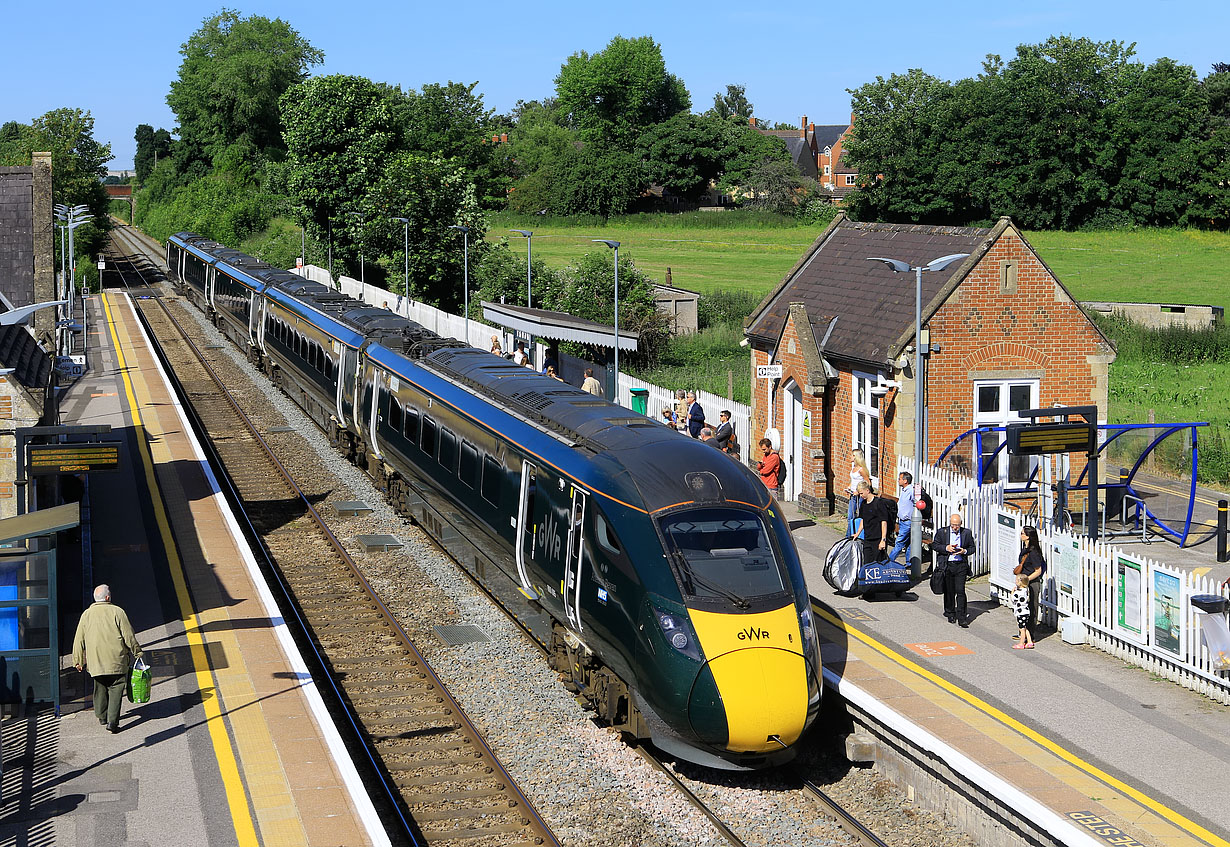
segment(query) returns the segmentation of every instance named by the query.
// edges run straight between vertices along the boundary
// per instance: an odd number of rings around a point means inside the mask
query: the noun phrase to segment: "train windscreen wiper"
[[[697,574],[684,554],[676,548],[671,554],[685,579],[685,588],[689,594],[696,595],[695,587],[698,585],[711,592],[729,601],[739,608],[749,608],[750,604],[746,599],[734,592]]]

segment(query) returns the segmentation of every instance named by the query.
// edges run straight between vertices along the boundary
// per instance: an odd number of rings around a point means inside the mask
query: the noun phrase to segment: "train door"
[[[572,486],[572,499],[566,553],[565,567],[562,593],[566,618],[578,634],[583,631],[580,617],[582,570],[588,493]]]
[[[212,265],[207,265],[205,271],[205,284],[204,286],[206,303],[208,307],[216,308],[215,299],[216,275],[216,268]]]
[[[257,340],[257,328],[259,325],[260,306],[262,302],[258,297],[258,292],[253,290],[249,293],[248,316],[248,334],[250,344],[254,347],[259,347]]]
[[[532,586],[529,573],[529,568],[535,554],[536,525],[545,510],[542,503],[545,499],[538,490],[538,470],[534,464],[528,461],[523,463],[522,470],[515,542],[517,571],[521,592],[531,599],[539,597]]]
[[[378,426],[380,418],[380,407],[387,397],[387,392],[382,391],[383,375],[379,370],[373,367],[370,389],[371,393],[371,402],[368,435],[368,441],[375,456],[380,459],[384,458],[378,444]]]
[[[334,351],[338,356],[338,360],[335,380],[336,384],[335,388],[336,394],[335,403],[339,428],[346,429],[350,428],[350,421],[346,414],[346,395],[345,388],[348,371],[347,365],[349,349],[339,341],[334,341]]]

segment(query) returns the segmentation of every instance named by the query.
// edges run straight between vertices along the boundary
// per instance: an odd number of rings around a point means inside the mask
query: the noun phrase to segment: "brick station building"
[[[744,323],[752,354],[752,433],[776,430],[788,470],[783,495],[813,514],[831,514],[848,484],[851,449],[862,448],[885,493],[896,494],[895,468],[898,456],[914,456],[916,383],[914,365],[915,274],[896,273],[871,257],[894,258],[915,267],[949,254],[966,253],[970,256],[922,277],[922,319],[933,349],[924,366],[927,461],[933,462],[956,437],[978,425],[1002,425],[1018,419],[1017,410],[1062,405],[1097,405],[1104,420],[1108,396],[1108,371],[1115,350],[1007,217],[990,229],[853,222],[840,214]],[[1001,454],[984,479],[1023,482],[1030,470],[1029,458],[1009,460]],[[782,365],[781,378],[755,378],[757,365]],[[955,462],[969,473],[977,459],[966,450]],[[984,456],[997,445],[997,434],[984,436]]]

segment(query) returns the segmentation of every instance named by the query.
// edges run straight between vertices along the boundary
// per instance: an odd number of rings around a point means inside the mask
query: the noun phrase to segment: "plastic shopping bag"
[[[131,671],[127,689],[128,699],[133,703],[146,703],[150,700],[151,678],[151,671],[144,659],[139,657],[135,661]]]

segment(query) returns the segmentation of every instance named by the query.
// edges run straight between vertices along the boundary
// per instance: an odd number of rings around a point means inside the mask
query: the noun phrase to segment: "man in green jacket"
[[[132,661],[143,654],[129,620],[123,609],[111,603],[111,592],[108,585],[103,584],[96,587],[93,594],[95,602],[82,613],[74,640],[74,664],[78,671],[88,670],[94,683],[94,708],[97,719],[112,733],[118,732],[119,713]]]

